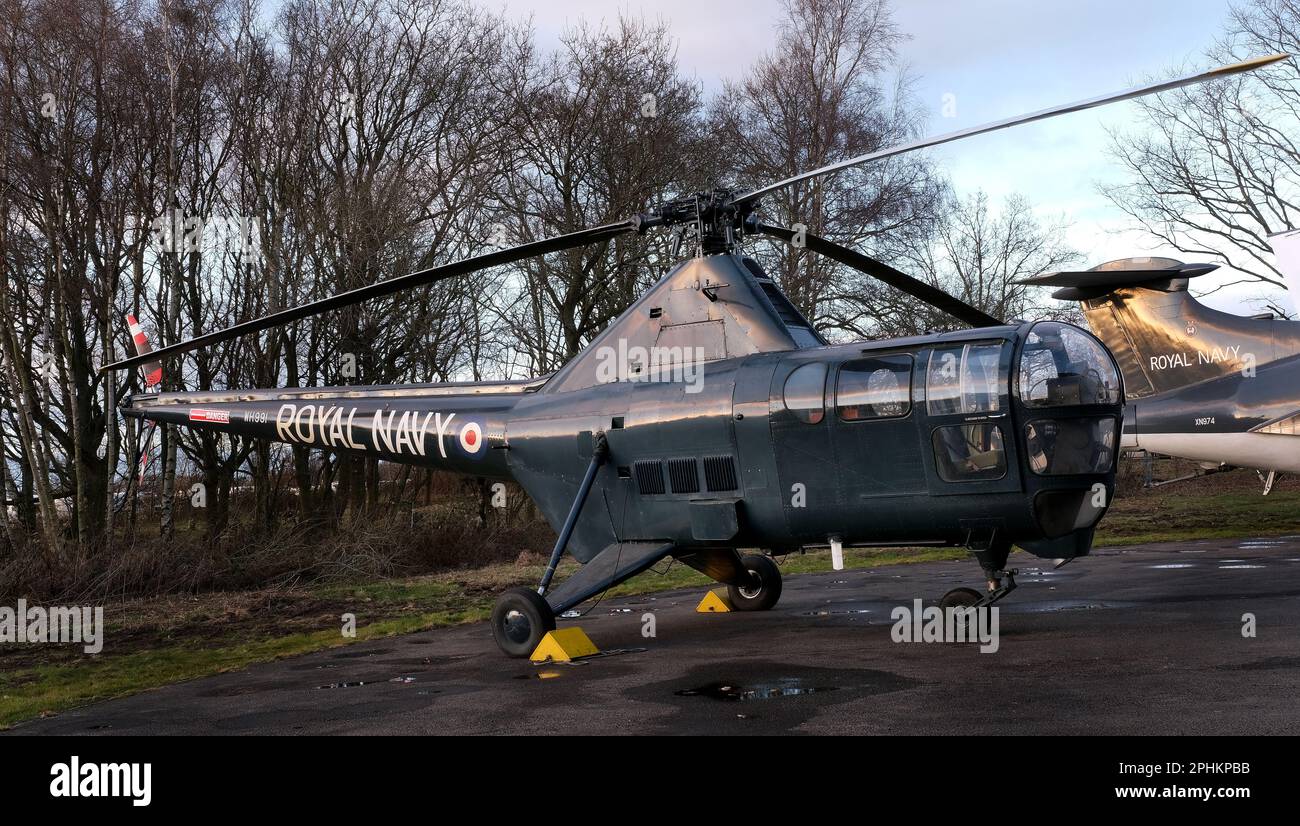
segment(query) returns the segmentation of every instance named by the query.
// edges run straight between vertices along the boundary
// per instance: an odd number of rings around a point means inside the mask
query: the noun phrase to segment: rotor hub
[[[682,226],[693,232],[698,247],[697,254],[704,255],[729,253],[733,251],[742,232],[745,219],[754,211],[755,203],[751,201],[738,201],[736,192],[730,189],[717,188],[663,203],[646,212],[638,214],[633,220],[638,234],[657,226]]]

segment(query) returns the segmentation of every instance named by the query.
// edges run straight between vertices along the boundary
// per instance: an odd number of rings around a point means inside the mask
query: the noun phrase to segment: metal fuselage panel
[[[1300,413],[1300,356],[1293,356],[1259,366],[1251,376],[1237,371],[1214,379],[1130,403],[1125,420],[1125,446],[1206,462],[1222,462],[1267,470],[1300,472],[1300,429],[1293,421]]]
[[[1281,319],[1248,318],[1218,311],[1200,304],[1186,289],[1185,278],[1162,290],[1148,287],[1123,287],[1101,298],[1084,301],[1084,309],[1090,328],[1115,355],[1124,372],[1130,400],[1153,396],[1234,373],[1245,373],[1269,363],[1300,354],[1300,322]]]
[[[506,415],[523,395],[523,390],[497,385],[435,385],[422,388],[352,387],[133,395],[122,407],[125,416],[307,447],[346,452],[396,462],[427,466],[494,479],[511,478],[503,452]]]
[[[540,393],[521,400],[506,425],[510,469],[554,526],[566,517],[591,456],[593,433],[604,430],[611,451],[577,524],[570,550],[583,562],[614,542],[666,541],[682,551],[711,546],[774,548],[780,550],[823,544],[834,534],[846,544],[970,544],[996,536],[1054,557],[1087,553],[1087,541],[1053,544],[1035,512],[1035,498],[1044,491],[1113,493],[1114,464],[1099,473],[1045,477],[1030,472],[1022,442],[1025,421],[1101,415],[1119,418],[1119,404],[1023,412],[1010,390],[1020,333],[1014,328],[998,328],[870,345],[856,344],[759,354],[707,363],[698,384],[652,381],[619,382],[566,393]],[[925,401],[925,367],[932,349],[968,341],[1001,346],[998,409],[991,413],[929,415]],[[910,355],[914,360],[911,407],[907,415],[875,421],[846,421],[836,414],[834,394],[836,372],[847,362],[880,353]],[[991,422],[1003,434],[1007,471],[999,478],[946,482],[937,470],[932,437],[936,428],[966,426]],[[818,362],[828,365],[824,417],[816,424],[792,419],[781,398],[784,381],[800,365]]]

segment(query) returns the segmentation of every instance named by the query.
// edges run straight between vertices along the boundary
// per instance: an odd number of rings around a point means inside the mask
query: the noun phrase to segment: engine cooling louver
[[[728,456],[708,456],[703,459],[707,490],[711,492],[732,491],[737,490],[737,478],[733,458]]]
[[[676,493],[695,493],[700,491],[696,459],[692,458],[676,458],[668,460],[668,469],[671,492]]]
[[[634,463],[634,471],[639,492],[644,495],[664,494],[665,490],[664,480],[662,470],[662,462],[658,460],[641,460]]]

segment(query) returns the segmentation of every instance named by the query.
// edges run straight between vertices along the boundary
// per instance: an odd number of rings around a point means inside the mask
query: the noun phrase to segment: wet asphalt
[[[1300,535],[1256,540],[1200,541],[1106,549],[1054,571],[1050,562],[1017,552],[1010,564],[1020,568],[1019,588],[1000,604],[998,651],[984,654],[974,645],[892,641],[890,611],[919,597],[929,606],[952,587],[981,585],[972,561],[918,564],[788,577],[777,609],[766,613],[697,614],[702,589],[603,601],[580,619],[560,621],[581,626],[605,653],[578,664],[537,666],[500,655],[485,624],[411,634],[270,663],[98,704],[17,726],[11,734],[753,734],[1300,734]],[[1242,636],[1246,614],[1254,615],[1255,637]],[[648,614],[653,616],[654,637],[643,636]]]

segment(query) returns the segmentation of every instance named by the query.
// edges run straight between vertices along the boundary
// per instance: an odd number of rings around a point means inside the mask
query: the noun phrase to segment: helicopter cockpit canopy
[[[1044,321],[1033,325],[1027,337],[1021,355],[1019,374],[1019,394],[1021,402],[1028,408],[1057,407],[1096,404],[1115,404],[1121,401],[1121,385],[1118,372],[1111,357],[1098,340],[1080,329],[1058,322]]]
[[[1056,322],[1040,322],[1031,328],[1021,353],[1018,384],[1020,400],[1025,407],[1034,412],[1091,405],[1113,405],[1122,403],[1122,386],[1116,364],[1099,341],[1078,328]],[[1035,419],[1026,424],[1025,431],[1030,469],[1038,475],[1067,475],[1105,472],[1113,465],[1115,454],[1117,422],[1113,415]]]

